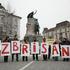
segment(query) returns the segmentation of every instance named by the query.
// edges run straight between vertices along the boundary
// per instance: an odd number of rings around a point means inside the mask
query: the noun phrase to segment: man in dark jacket
[[[65,38],[64,37],[60,44],[61,45],[70,45],[70,41]],[[69,58],[64,58],[63,61],[69,61]]]

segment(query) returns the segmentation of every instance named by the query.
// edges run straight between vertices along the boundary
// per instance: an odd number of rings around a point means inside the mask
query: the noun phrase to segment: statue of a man
[[[37,11],[34,12],[33,10],[32,12],[28,14],[27,18],[33,18],[33,15],[36,14]]]

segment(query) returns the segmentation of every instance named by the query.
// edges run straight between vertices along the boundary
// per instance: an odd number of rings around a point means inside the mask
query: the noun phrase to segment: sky
[[[6,9],[11,8],[11,11],[9,12],[12,12],[16,15],[22,17],[20,24],[20,39],[24,39],[23,38],[26,32],[26,27],[27,19],[27,15],[31,12],[37,10],[37,12],[34,16],[36,19],[37,17],[40,27],[40,32],[42,35],[43,28],[47,28],[45,27],[50,28],[55,27],[57,23],[67,20],[70,21],[70,0],[0,0],[0,1],[2,4]]]

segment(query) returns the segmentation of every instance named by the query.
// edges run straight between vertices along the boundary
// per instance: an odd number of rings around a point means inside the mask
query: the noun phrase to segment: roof
[[[61,22],[56,24],[56,27],[58,27],[70,25],[70,22],[66,20],[66,21]]]
[[[50,28],[47,32],[54,31],[55,27],[54,28]]]
[[[16,17],[21,19],[21,17],[15,15],[12,13],[10,13],[6,12],[9,14]],[[2,5],[0,2],[0,9],[2,9],[6,10]]]
[[[70,26],[70,22],[68,21],[64,21],[59,23],[58,24],[57,22],[56,27],[50,28],[51,29],[44,28],[44,30],[47,29],[47,31],[45,31],[45,33],[53,31],[58,28],[62,27],[63,25],[63,27]]]

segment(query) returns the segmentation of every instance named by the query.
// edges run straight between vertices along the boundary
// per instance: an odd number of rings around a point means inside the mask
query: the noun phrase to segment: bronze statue
[[[33,15],[36,14],[37,11],[34,12],[33,10],[32,12],[28,14],[27,18],[33,18]]]

